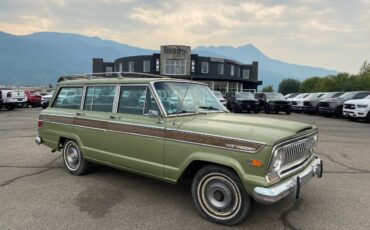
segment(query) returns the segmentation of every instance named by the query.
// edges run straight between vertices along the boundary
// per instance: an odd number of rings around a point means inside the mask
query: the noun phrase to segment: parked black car
[[[226,95],[226,99],[227,101],[226,106],[229,110],[237,113],[238,112],[244,111],[248,112],[252,111],[256,113],[260,112],[259,102],[255,99],[253,94],[249,92],[228,92]]]
[[[281,111],[287,113],[285,114],[290,114],[291,112],[291,102],[287,100],[286,99],[282,94],[278,93],[255,93],[255,98],[259,101],[260,109],[264,109],[265,113],[268,113],[273,112],[278,113]]]
[[[349,100],[356,99],[362,99],[369,95],[370,95],[370,91],[356,91],[352,92],[347,92],[336,98],[331,98],[324,100],[320,101],[319,106],[319,114],[321,114],[327,116],[331,116],[335,115],[337,117],[342,117],[343,107],[344,102]]]

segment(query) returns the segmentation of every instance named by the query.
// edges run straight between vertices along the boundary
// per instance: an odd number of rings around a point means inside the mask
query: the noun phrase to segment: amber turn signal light
[[[263,166],[263,162],[259,160],[251,160],[251,165],[255,167],[262,167]]]

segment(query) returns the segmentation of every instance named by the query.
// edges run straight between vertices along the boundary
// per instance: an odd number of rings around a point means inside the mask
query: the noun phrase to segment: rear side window
[[[115,86],[89,86],[91,87],[87,87],[86,94],[86,96],[84,106],[84,110],[90,111],[107,112],[112,112],[114,100],[115,90]]]
[[[118,113],[133,114],[140,115],[147,114],[150,110],[154,110],[159,111],[157,104],[155,100],[147,86],[122,86],[121,88],[119,104]]]
[[[54,108],[75,109],[79,109],[80,107],[82,96],[82,87],[64,87],[59,90],[58,95],[57,95],[53,105]]]

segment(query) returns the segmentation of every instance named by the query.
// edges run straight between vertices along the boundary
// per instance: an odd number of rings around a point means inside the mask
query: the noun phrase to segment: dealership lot
[[[192,204],[189,185],[173,185],[105,167],[98,167],[88,175],[80,177],[71,176],[63,167],[59,152],[53,153],[45,146],[38,146],[33,142],[37,131],[36,124],[40,108],[29,108],[10,111],[0,110],[0,229],[175,229],[221,229],[226,228],[201,219]],[[311,123],[317,125],[320,131],[320,139],[317,151],[324,161],[324,175],[322,179],[314,179],[302,189],[301,198],[297,201],[290,197],[272,206],[257,204],[252,208],[250,215],[244,223],[232,228],[239,229],[259,229],[263,228],[278,229],[334,229],[370,229],[370,195],[370,123],[359,122],[299,114],[286,115],[280,114],[245,114],[245,120],[250,116],[260,116]]]

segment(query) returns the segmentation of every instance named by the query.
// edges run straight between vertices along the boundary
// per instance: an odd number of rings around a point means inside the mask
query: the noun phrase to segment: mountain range
[[[92,58],[97,57],[103,58],[107,61],[112,61],[119,57],[137,55],[146,55],[158,52],[158,50],[153,50],[136,47],[109,40],[105,40],[98,37],[90,37],[77,34],[50,32],[42,32],[19,36],[9,34],[0,31],[0,85],[46,85],[50,83],[54,85],[60,75],[64,74],[92,72]],[[216,57],[222,57],[235,60],[244,63],[259,62],[259,80],[263,80],[263,85],[267,85],[272,84],[276,90],[281,80],[288,77],[303,80],[308,77],[315,76],[324,76],[337,73],[337,71],[322,68],[292,64],[270,58],[250,43],[246,45],[237,47],[225,46],[198,46],[191,51],[200,55]]]

